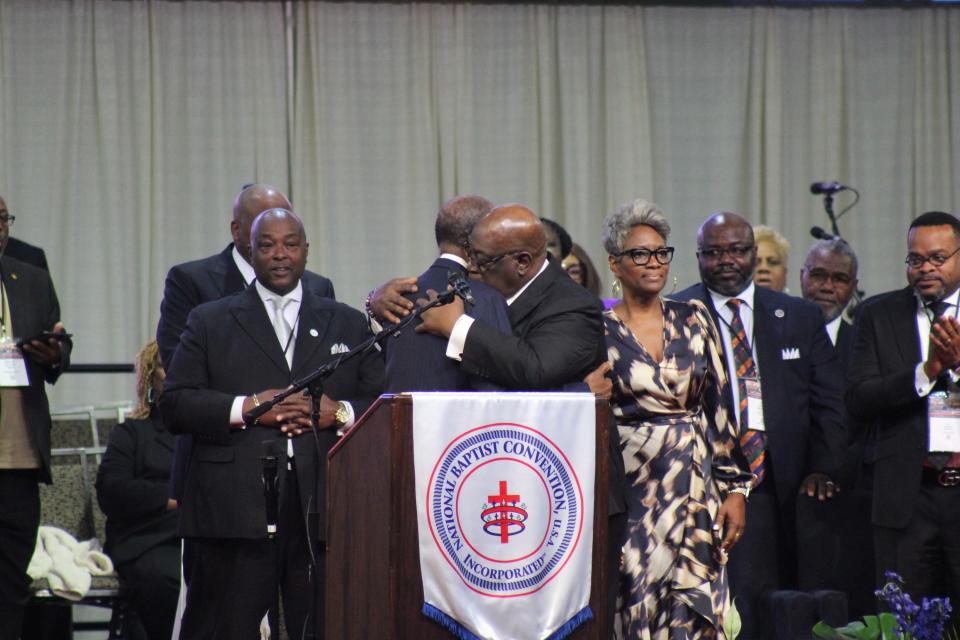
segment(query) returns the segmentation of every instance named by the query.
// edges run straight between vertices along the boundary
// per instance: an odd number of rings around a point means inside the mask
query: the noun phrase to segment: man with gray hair
[[[841,359],[845,364],[852,336],[852,322],[849,318],[850,313],[845,313],[858,286],[857,274],[858,270],[857,257],[847,242],[839,238],[816,241],[808,251],[801,274],[801,286],[803,297],[819,306],[823,312],[826,329],[832,342],[838,349]]]

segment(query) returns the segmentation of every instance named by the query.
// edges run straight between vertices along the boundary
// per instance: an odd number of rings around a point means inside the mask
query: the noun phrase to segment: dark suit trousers
[[[25,572],[35,548],[40,516],[39,489],[35,471],[0,470],[0,640],[17,640],[20,636],[24,607],[30,596],[29,586],[31,581]]]
[[[948,596],[954,608],[950,624],[960,630],[960,575],[960,537],[957,533],[960,528],[960,486],[944,487],[924,482],[921,487],[911,520],[904,529],[896,529],[874,526],[877,579],[878,587],[884,583],[883,574],[886,570],[896,571],[904,578],[905,589],[918,604],[921,597]]]
[[[785,533],[787,524],[783,522],[777,498],[773,490],[772,477],[768,474],[763,483],[752,492],[747,503],[746,516],[746,527],[742,538],[731,552],[727,567],[732,595],[742,619],[743,628],[738,640],[768,640],[775,637],[770,593],[775,590],[793,587],[790,583],[795,572],[792,568],[793,550]]]
[[[151,640],[170,640],[177,607],[180,585],[181,544],[178,539],[150,549],[132,561],[117,565],[116,569],[124,584],[130,591],[130,596],[145,637]]]
[[[311,578],[311,559],[295,473],[288,470],[285,482],[285,493],[281,499],[277,536],[273,539],[212,539],[192,538],[185,541],[192,548],[184,553],[184,573],[188,585],[186,605],[181,627],[181,640],[253,640],[259,638],[259,624],[264,615],[277,604],[278,589],[282,593],[286,627],[290,638],[311,638],[316,628],[316,638],[323,638],[323,619],[325,552],[321,544],[313,542],[319,579],[315,612],[311,607],[314,588]],[[275,628],[272,637],[278,637]]]

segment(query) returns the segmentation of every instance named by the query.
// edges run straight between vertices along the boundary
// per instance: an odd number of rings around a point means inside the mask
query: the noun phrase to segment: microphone
[[[814,182],[810,187],[811,194],[818,195],[822,194],[831,195],[851,188],[835,181],[824,181],[822,182]]]
[[[822,228],[818,226],[813,226],[810,230],[810,234],[815,238],[823,240],[833,240],[836,236],[832,235]]]
[[[279,494],[278,471],[279,459],[276,452],[276,440],[264,440],[261,444],[262,481],[264,486],[264,491],[266,514],[266,528],[268,537],[273,538],[277,532]]]
[[[464,300],[467,304],[476,305],[475,299],[472,294],[470,286],[459,271],[448,271],[448,282],[453,288],[457,296]]]

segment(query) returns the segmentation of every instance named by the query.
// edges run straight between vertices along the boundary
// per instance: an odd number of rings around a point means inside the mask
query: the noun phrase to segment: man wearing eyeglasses
[[[711,214],[699,229],[697,251],[701,282],[673,296],[681,300],[698,299],[707,306],[722,335],[732,397],[725,398],[739,422],[741,448],[756,478],[747,504],[747,526],[740,544],[731,552],[728,566],[732,591],[743,620],[742,640],[765,640],[775,636],[770,591],[796,588],[798,571],[796,556],[796,502],[799,493],[822,500],[830,499],[838,489],[832,479],[841,461],[845,435],[842,417],[842,378],[836,356],[825,331],[821,311],[808,301],[756,286],[752,280],[757,261],[753,229],[743,217],[733,212]]]
[[[547,260],[547,241],[542,222],[526,207],[514,204],[497,207],[475,224],[470,234],[470,259],[485,283],[500,292],[506,299],[512,332],[507,334],[488,323],[464,313],[463,303],[457,298],[453,303],[432,309],[423,314],[423,323],[417,329],[448,339],[446,355],[460,362],[461,368],[469,374],[483,377],[511,391],[588,391],[584,379],[607,360],[600,301],[570,279],[555,260]],[[611,620],[615,602],[620,550],[625,524],[624,469],[616,428],[611,420],[609,434],[610,482],[609,486],[608,583],[607,619]]]
[[[39,482],[51,483],[50,458],[51,419],[45,384],[53,384],[68,364],[72,344],[60,321],[60,308],[50,276],[46,271],[8,256],[1,256],[0,265],[0,354],[4,363],[0,376],[0,534],[0,640],[20,638],[25,604],[29,598],[31,582],[27,568],[35,547],[40,515]],[[7,244],[12,217],[0,199],[0,250]]]
[[[853,415],[869,421],[876,434],[872,516],[878,580],[886,569],[896,571],[904,578],[907,591],[916,598],[933,595],[949,596],[955,612],[950,621],[956,626],[960,587],[960,546],[957,535],[960,515],[960,449],[951,436],[960,425],[956,409],[957,372],[960,367],[960,326],[957,303],[960,284],[960,219],[946,212],[927,212],[914,219],[907,233],[906,288],[872,297],[860,306],[855,326],[853,351],[846,395],[847,406]]]
[[[848,441],[842,467],[836,479],[844,490],[838,498],[824,503],[801,501],[798,506],[799,583],[803,590],[834,589],[843,591],[847,596],[849,618],[859,618],[875,611],[872,532],[869,522],[871,498],[870,482],[872,474],[873,438],[868,436],[869,426],[846,415]],[[820,307],[827,332],[840,360],[842,370],[846,372],[849,365],[853,340],[852,303],[858,284],[858,260],[850,245],[841,238],[818,240],[808,250],[801,273],[802,296]]]
[[[16,259],[49,272],[44,250],[21,240],[9,236],[9,229],[17,218],[9,212],[5,200],[0,196],[0,219],[6,226],[7,230],[0,245],[0,254]]]

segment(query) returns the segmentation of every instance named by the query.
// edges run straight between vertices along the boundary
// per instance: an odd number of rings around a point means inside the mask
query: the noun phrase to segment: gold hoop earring
[[[623,295],[622,294],[622,286],[621,282],[619,278],[615,278],[611,288],[613,297],[618,299],[622,299]]]
[[[676,276],[674,276],[673,279],[672,288],[668,294],[668,295],[672,295],[676,290],[678,285],[678,280]]]

